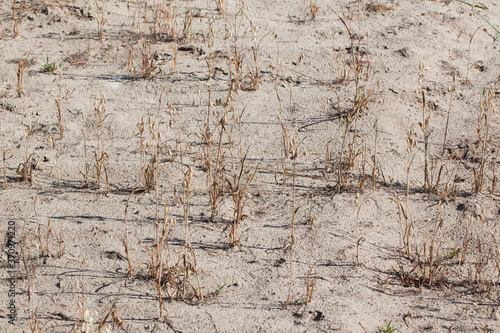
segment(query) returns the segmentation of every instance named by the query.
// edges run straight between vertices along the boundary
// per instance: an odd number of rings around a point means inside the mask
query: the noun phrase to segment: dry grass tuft
[[[240,160],[240,170],[231,177],[226,177],[226,181],[231,192],[234,203],[233,217],[232,222],[230,225],[229,245],[233,247],[240,244],[241,233],[239,233],[239,227],[246,216],[244,213],[245,199],[248,195],[248,189],[254,178],[259,166],[256,167],[252,174],[250,170],[246,168],[245,164],[248,151]]]
[[[155,64],[155,60],[157,56],[157,52],[152,53],[151,50],[150,44],[143,39],[141,45],[142,43],[141,54],[141,70],[142,78],[150,80],[156,77],[161,71]]]
[[[479,150],[472,149],[473,160],[478,161],[478,165],[475,162],[472,168],[473,174],[473,186],[472,191],[478,193],[483,190],[485,183],[485,175],[487,162],[490,157],[489,145],[492,140],[490,133],[490,120],[491,116],[495,111],[495,106],[494,102],[495,96],[495,91],[494,86],[492,83],[489,87],[484,89],[480,99],[479,112],[477,119],[477,128],[476,132],[477,136],[477,141],[479,144]]]
[[[24,58],[20,58],[19,60],[17,74],[16,88],[16,92],[18,97],[21,97],[22,93],[23,93],[24,75],[25,70],[28,64],[28,60],[31,53],[35,44],[33,44],[32,48],[27,52]]]
[[[17,174],[21,176],[22,181],[28,181],[32,183],[34,179],[35,173],[42,158],[35,153],[31,153],[26,159],[25,161],[19,164],[17,170],[16,169]]]
[[[103,178],[106,189],[106,193],[110,192],[109,191],[108,171],[107,169],[106,162],[109,156],[105,151],[104,138],[104,123],[107,117],[106,110],[106,100],[103,92],[101,92],[101,96],[99,100],[98,100],[97,96],[95,100],[94,113],[96,121],[97,136],[97,140],[98,146],[95,152],[95,173],[96,177],[97,189],[100,189],[102,185],[101,184]]]

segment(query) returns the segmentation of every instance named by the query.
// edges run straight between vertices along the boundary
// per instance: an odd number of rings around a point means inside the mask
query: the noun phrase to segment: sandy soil
[[[0,332],[139,331],[166,332],[383,332],[500,331],[500,296],[498,290],[500,268],[499,233],[500,198],[495,187],[500,124],[494,105],[500,93],[500,63],[499,48],[500,8],[497,0],[483,0],[477,8],[458,1],[264,1],[100,1],[14,1],[1,1],[0,52],[0,105],[2,164],[0,198],[1,261]]]

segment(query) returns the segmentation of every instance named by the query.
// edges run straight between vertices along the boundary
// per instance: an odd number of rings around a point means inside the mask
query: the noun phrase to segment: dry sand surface
[[[474,2],[435,0],[374,1],[278,0],[143,0],[139,1],[113,0],[2,0],[0,34],[0,219],[1,245],[0,332],[142,332],[500,332],[500,259],[498,159],[500,120],[494,109],[500,95],[500,3],[496,0]]]

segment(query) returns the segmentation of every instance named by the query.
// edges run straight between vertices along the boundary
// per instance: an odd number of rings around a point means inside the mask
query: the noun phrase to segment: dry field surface
[[[0,279],[0,332],[500,332],[500,189],[498,185],[500,137],[499,99],[500,91],[500,3],[496,0],[403,0],[332,1],[322,0],[0,0]]]

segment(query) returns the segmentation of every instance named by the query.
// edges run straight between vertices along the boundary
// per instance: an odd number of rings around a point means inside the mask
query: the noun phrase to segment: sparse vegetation
[[[58,64],[54,61],[51,61],[50,62],[49,57],[48,54],[41,69],[42,72],[54,73],[55,72],[59,69],[62,68],[63,62],[62,62]]]
[[[445,330],[494,332],[500,327],[498,312],[500,265],[498,178],[500,124],[497,109],[500,87],[497,52],[500,21],[493,2],[372,0],[329,4],[314,0],[288,1],[190,1],[0,0],[0,147],[2,174],[0,191],[5,247],[0,259],[10,291],[0,294],[0,301],[10,306],[0,318],[0,326],[12,331],[50,332],[149,331],[345,331],[384,332]]]
[[[383,333],[392,333],[398,330],[391,325],[392,321],[389,321],[386,326],[378,329],[378,332]]]

